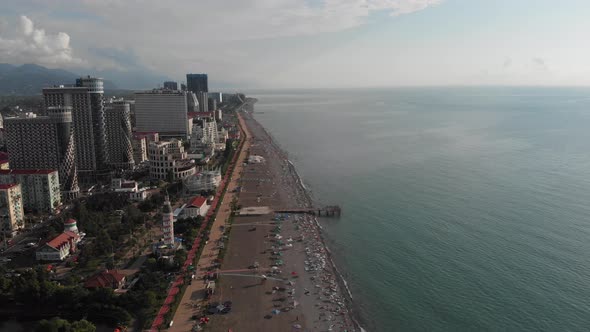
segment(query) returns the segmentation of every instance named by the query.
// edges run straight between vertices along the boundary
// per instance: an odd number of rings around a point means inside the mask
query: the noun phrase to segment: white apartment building
[[[54,169],[42,170],[30,170],[15,169],[11,170],[0,170],[0,184],[6,184],[17,183],[21,185],[23,206],[26,210],[42,212],[52,212],[61,204],[60,185],[58,171]]]
[[[217,126],[215,118],[204,118],[196,119],[193,129],[190,142],[191,142],[191,147],[197,147],[201,145],[215,146],[219,141]]]
[[[188,99],[186,91],[182,91],[162,89],[156,89],[151,91],[135,92],[135,119],[136,131],[141,132],[158,132],[160,136],[169,137],[178,137],[186,139],[190,136],[192,124],[192,120],[187,116],[188,108]]]
[[[149,192],[147,187],[139,188],[137,181],[128,181],[121,178],[115,178],[111,180],[111,188],[116,192],[125,193],[131,201],[143,201],[149,196]]]
[[[12,236],[16,234],[18,230],[24,227],[24,213],[23,209],[21,188],[20,184],[11,183],[13,184],[0,184],[0,216],[2,223],[1,228],[5,235],[9,235]]]
[[[150,175],[153,179],[156,179],[172,181],[183,179],[191,175],[195,174],[196,170],[195,164],[187,158],[188,156],[181,141],[173,139],[169,141],[150,142],[148,152]]]

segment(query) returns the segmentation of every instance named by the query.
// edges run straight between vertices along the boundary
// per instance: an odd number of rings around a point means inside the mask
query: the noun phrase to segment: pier
[[[315,215],[321,217],[341,217],[341,208],[337,205],[333,205],[331,206],[327,206],[320,208],[316,207],[304,208],[280,208],[274,209],[274,213],[295,213],[310,214]]]

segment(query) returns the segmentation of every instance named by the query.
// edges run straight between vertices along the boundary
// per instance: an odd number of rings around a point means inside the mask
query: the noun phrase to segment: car
[[[26,248],[32,248],[37,246],[37,244],[33,242],[30,242],[26,244],[25,247]]]

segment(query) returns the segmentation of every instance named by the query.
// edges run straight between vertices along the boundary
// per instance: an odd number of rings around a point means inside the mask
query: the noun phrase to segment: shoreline
[[[325,250],[330,265],[333,270],[342,293],[346,302],[346,307],[351,320],[355,329],[359,331],[366,331],[360,324],[360,317],[355,313],[353,296],[347,282],[335,263],[333,259],[333,255],[326,242],[323,234],[324,230],[319,221],[318,217],[314,216],[313,218],[314,224],[317,230],[321,244]],[[305,184],[294,163],[288,157],[288,152],[281,147],[276,138],[271,135],[267,128],[260,123],[254,116],[255,112],[253,110],[248,112],[250,117],[259,124],[270,139],[272,145],[284,155],[287,162],[292,173],[297,180],[296,183],[302,191],[306,200],[307,206],[313,206],[313,196],[310,190]]]

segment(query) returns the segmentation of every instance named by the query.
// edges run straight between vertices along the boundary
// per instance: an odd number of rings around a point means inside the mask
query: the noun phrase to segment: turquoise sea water
[[[259,98],[255,116],[285,149],[318,202],[341,204],[345,213],[340,220],[322,220],[331,250],[351,289],[363,325],[371,331],[540,331],[590,330],[590,88],[409,88],[382,90],[252,91],[249,95]]]

